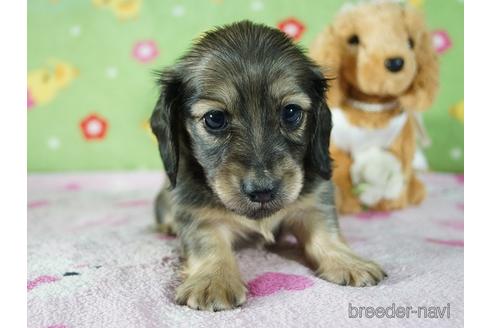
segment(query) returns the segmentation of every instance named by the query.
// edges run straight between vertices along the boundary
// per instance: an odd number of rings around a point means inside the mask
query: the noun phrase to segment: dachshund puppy
[[[377,284],[385,275],[378,265],[357,256],[345,243],[340,235],[335,206],[328,147],[332,117],[325,101],[326,81],[318,67],[280,31],[250,22],[239,22],[207,33],[173,66],[162,72],[160,78],[161,92],[151,119],[152,129],[158,140],[160,152],[168,179],[155,204],[157,220],[163,231],[179,235],[184,259],[184,281],[177,289],[176,302],[196,309],[213,311],[235,308],[246,301],[246,290],[233,254],[237,245],[260,240],[267,244],[273,244],[281,232],[292,233],[305,251],[306,256],[316,269],[318,276],[337,285],[370,286]]]

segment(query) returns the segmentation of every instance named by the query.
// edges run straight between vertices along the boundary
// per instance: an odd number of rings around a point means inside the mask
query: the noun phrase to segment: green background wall
[[[188,47],[192,40],[211,27],[243,19],[248,19],[274,26],[289,18],[294,18],[305,27],[298,43],[307,48],[316,36],[331,20],[344,1],[336,0],[285,1],[275,0],[168,0],[106,0],[109,4],[103,5],[104,0],[28,0],[28,78],[33,81],[28,86],[28,167],[29,171],[155,169],[162,168],[157,149],[146,123],[154,104],[158,92],[152,71],[172,64]],[[453,113],[463,102],[463,2],[458,0],[413,0],[413,4],[425,11],[429,27],[434,33],[436,46],[440,53],[441,73],[441,89],[435,105],[423,116],[433,143],[425,152],[433,170],[463,171],[463,122]],[[47,89],[42,83],[51,83]]]

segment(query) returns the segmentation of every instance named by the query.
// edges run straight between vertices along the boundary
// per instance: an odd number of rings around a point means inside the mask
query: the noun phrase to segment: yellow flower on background
[[[68,86],[79,74],[78,70],[71,64],[61,61],[52,61],[51,65],[42,68],[31,70],[28,74],[27,80],[28,88],[28,95],[30,103],[28,101],[28,107],[45,104],[50,102],[53,100],[60,90]]]
[[[150,123],[147,119],[146,122],[145,120],[141,125],[141,127],[145,130],[148,135],[152,140],[153,142],[157,144],[157,139],[153,133],[151,128]]]
[[[422,7],[423,4],[425,0],[409,0],[409,3],[415,7],[418,8]]]
[[[136,18],[139,13],[141,8],[142,0],[92,0],[92,2],[96,7],[103,8],[107,8],[111,9],[115,16],[122,20],[126,20]]]
[[[464,123],[464,100],[462,100],[449,108],[449,115],[462,123]]]

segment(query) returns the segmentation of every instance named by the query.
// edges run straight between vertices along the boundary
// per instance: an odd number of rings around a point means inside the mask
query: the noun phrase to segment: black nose
[[[261,203],[265,203],[269,202],[274,199],[279,186],[279,181],[269,180],[261,180],[255,181],[247,180],[242,182],[241,188],[244,194],[253,202]]]
[[[389,58],[385,60],[385,67],[390,71],[395,73],[401,70],[403,70],[402,69],[404,65],[404,59],[400,57],[396,57],[392,58]]]
[[[252,202],[265,203],[270,202],[273,198],[273,190],[271,189],[267,189],[265,190],[258,190],[247,192],[247,194],[249,198]]]

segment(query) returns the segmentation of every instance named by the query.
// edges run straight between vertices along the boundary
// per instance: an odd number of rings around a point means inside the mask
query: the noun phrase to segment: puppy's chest
[[[284,216],[282,215],[274,215],[274,216],[261,220],[255,221],[248,219],[240,219],[235,221],[232,227],[237,236],[245,237],[246,240],[255,240],[255,243],[260,244],[266,243],[267,244],[271,244],[275,242],[275,233],[282,221]]]
[[[378,128],[369,128],[356,125],[350,122],[343,110],[339,108],[331,108],[333,126],[331,136],[331,140],[336,147],[348,153],[353,154],[360,152],[373,147],[388,149],[399,135],[408,120],[408,114],[404,112],[390,119],[384,127]]]

